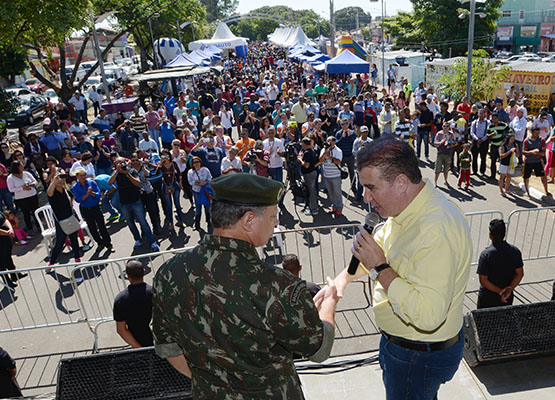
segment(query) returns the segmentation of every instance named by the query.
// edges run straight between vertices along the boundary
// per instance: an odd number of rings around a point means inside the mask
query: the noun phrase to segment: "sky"
[[[242,14],[246,13],[254,9],[264,6],[284,5],[294,9],[310,9],[329,20],[329,1],[321,0],[303,0],[302,2],[291,0],[272,1],[268,0],[240,0],[237,11]],[[358,6],[369,13],[373,16],[381,15],[381,2],[372,3],[368,0],[335,0],[334,5],[335,10],[351,6]],[[386,15],[390,16],[395,14],[399,11],[409,11],[413,8],[410,0],[384,0],[384,6],[386,11]]]

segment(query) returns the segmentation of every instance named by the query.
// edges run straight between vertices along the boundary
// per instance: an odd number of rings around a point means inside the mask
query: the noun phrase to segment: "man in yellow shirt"
[[[382,333],[379,358],[388,399],[434,399],[441,384],[452,379],[463,356],[463,303],[469,272],[472,250],[469,226],[461,211],[432,186],[430,181],[422,179],[415,153],[408,144],[392,139],[373,141],[356,155],[361,184],[365,187],[364,200],[372,205],[381,216],[388,219],[382,228],[372,236],[362,228],[357,235],[352,251],[360,263],[355,275],[349,275],[346,268],[334,279],[340,296],[348,283],[367,273],[375,281],[374,310],[376,322]],[[314,298],[317,305],[321,298],[320,294]]]

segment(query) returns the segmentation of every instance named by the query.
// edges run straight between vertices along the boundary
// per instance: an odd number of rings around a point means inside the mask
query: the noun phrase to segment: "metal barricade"
[[[514,210],[509,214],[507,222],[508,225],[507,230],[506,240],[520,249],[524,261],[529,260],[542,259],[555,257],[555,236],[554,232],[555,226],[555,207],[541,207],[543,208],[524,209]]]
[[[300,278],[317,283],[326,283],[326,276],[335,277],[347,264],[351,257],[352,242],[360,224],[346,224],[302,229],[288,230],[276,232],[262,252],[262,259],[273,265],[281,266],[283,257],[288,254],[296,254],[302,267],[300,274]]]
[[[471,265],[477,265],[481,251],[490,245],[489,232],[489,222],[493,219],[503,219],[504,217],[502,212],[497,210],[491,210],[487,211],[464,213],[469,223],[472,242],[473,253],[471,258],[472,262]]]
[[[0,272],[0,333],[88,322],[90,330],[94,333],[97,323],[111,320],[114,297],[128,285],[124,275],[126,260],[139,259],[154,272],[166,260],[172,255],[186,250],[186,248],[177,249],[111,260],[97,260],[88,262],[20,269],[14,272],[18,274],[27,273],[26,277],[19,279],[17,288],[12,289],[5,284],[5,278],[13,273],[9,271]]]

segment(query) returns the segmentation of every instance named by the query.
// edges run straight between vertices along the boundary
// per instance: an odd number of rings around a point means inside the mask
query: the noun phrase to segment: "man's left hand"
[[[352,250],[353,255],[367,268],[372,268],[387,262],[383,251],[375,241],[373,237],[363,226],[359,226],[359,231],[356,235]]]

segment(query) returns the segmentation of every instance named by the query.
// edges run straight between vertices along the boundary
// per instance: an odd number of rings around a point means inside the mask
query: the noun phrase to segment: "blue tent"
[[[349,51],[345,50],[338,55],[332,59],[326,62],[326,72],[329,74],[362,73],[369,73],[370,64]]]
[[[328,56],[324,54],[317,54],[311,57],[306,60],[307,61],[312,65],[313,65],[325,62],[330,60],[331,58]]]
[[[210,57],[203,53],[198,51],[199,50],[195,50],[188,54],[188,56],[194,63],[195,61],[195,65],[202,66],[208,66],[211,64]]]

